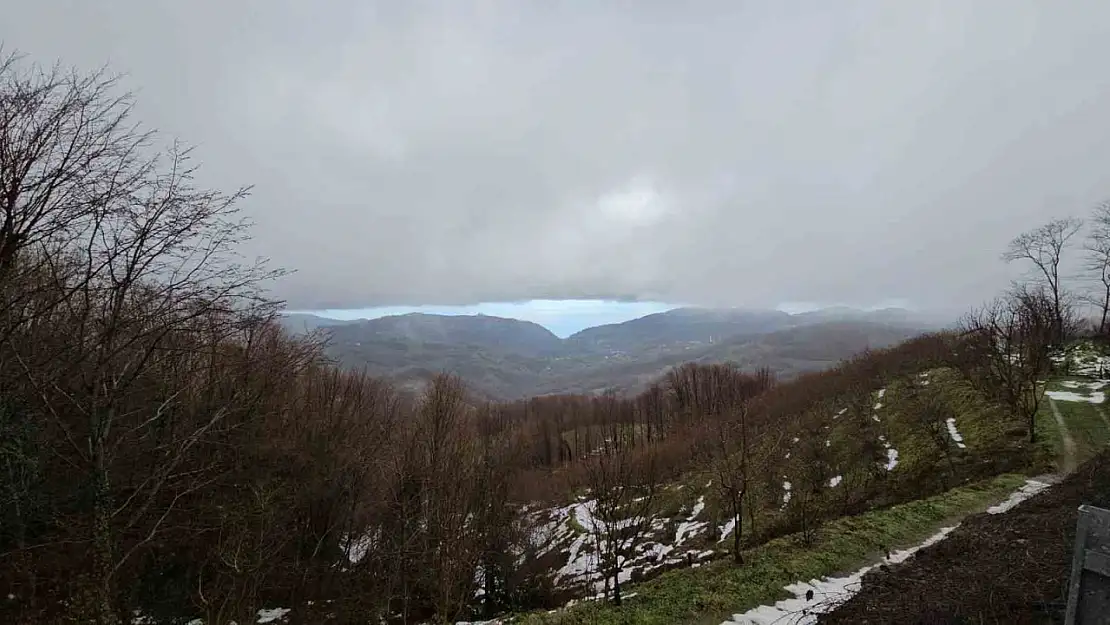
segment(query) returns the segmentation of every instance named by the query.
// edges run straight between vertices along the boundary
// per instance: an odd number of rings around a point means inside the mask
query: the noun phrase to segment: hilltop
[[[328,340],[327,352],[343,366],[385,376],[413,390],[422,389],[435,374],[446,370],[460,376],[476,394],[489,398],[512,399],[555,393],[595,393],[609,389],[635,393],[668,369],[684,362],[736,362],[746,367],[769,366],[782,378],[825,368],[863,349],[889,346],[938,325],[932,320],[898,308],[873,311],[838,308],[794,315],[770,310],[681,308],[620,323],[587,328],[562,340],[536,323],[485,315],[457,316],[416,313],[355,321],[339,321],[301,314],[285,316],[282,323],[293,331],[317,330]]]

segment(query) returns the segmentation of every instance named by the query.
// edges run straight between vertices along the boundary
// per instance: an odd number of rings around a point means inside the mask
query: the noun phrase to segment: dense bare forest
[[[692,471],[709,476],[722,519],[733,524],[730,556],[742,567],[744,546],[791,531],[809,531],[824,519],[944,490],[954,480],[996,473],[1026,461],[1019,438],[1032,437],[1038,378],[1050,367],[1049,350],[1073,329],[1066,295],[1058,284],[1060,249],[1075,232],[1067,225],[1020,240],[1011,257],[1031,259],[1046,275],[969,317],[963,332],[928,335],[778,384],[767,371],[744,372],[723,363],[679,366],[639,395],[554,396],[507,403],[474,402],[457,378],[440,374],[420,398],[400,393],[383,381],[331,366],[318,344],[286,333],[274,319],[280,308],[263,290],[276,271],[237,256],[237,245],[250,233],[236,206],[249,190],[213,191],[196,186],[190,150],[142,130],[130,117],[132,101],[109,75],[43,70],[10,56],[0,68],[0,562],[0,621],[121,623],[139,611],[150,622],[250,623],[261,606],[291,606],[300,621],[330,615],[337,622],[438,621],[563,605],[569,595],[553,584],[546,553],[537,544],[538,510],[591,492],[597,524],[584,530],[597,547],[596,567],[610,601],[621,602],[622,568],[666,503],[665,485]],[[1014,442],[972,463],[934,472],[945,453],[943,435],[920,472],[894,482],[880,469],[889,452],[868,436],[876,388],[935,368],[958,372],[959,383],[1006,408],[999,418],[1018,424]],[[914,387],[920,431],[939,432],[948,416],[923,387]],[[834,450],[822,432],[838,417],[858,434]],[[801,468],[786,502],[776,480],[786,464]],[[1106,331],[1108,298],[1101,295],[1100,331]],[[840,489],[821,488],[839,476]]]

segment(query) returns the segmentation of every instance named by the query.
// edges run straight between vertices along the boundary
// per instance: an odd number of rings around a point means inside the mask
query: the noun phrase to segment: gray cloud
[[[1110,4],[1094,0],[1052,3],[1035,0],[696,2],[367,2],[217,2],[1,0],[5,43],[47,63],[57,58],[89,68],[108,61],[138,92],[141,119],[199,146],[206,182],[220,186],[257,185],[245,208],[258,224],[250,250],[298,272],[275,285],[274,293],[297,308],[334,308],[394,304],[451,304],[536,298],[636,298],[712,304],[760,305],[788,301],[873,302],[903,297],[921,306],[962,307],[987,298],[1014,274],[997,259],[1010,236],[1054,216],[1081,212],[1110,193],[1110,38],[1104,37]]]

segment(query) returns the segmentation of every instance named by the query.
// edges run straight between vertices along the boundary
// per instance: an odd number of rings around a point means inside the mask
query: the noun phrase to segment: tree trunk
[[[741,536],[743,521],[742,508],[737,506],[734,510],[734,518],[735,524],[733,532],[733,555],[734,563],[740,565],[744,564],[741,548]]]
[[[619,575],[620,571],[616,564],[616,559],[614,559],[613,578],[613,604],[618,607],[622,605],[622,601],[620,588]]]
[[[114,609],[113,600],[112,539],[110,523],[112,510],[104,440],[99,434],[93,442],[93,568],[96,587],[95,598],[95,607],[98,625],[118,625],[118,619]]]
[[[748,503],[747,507],[749,520],[749,533],[754,536],[757,530],[755,512],[755,507],[752,502],[752,496],[746,488],[745,495],[748,499]]]
[[[1107,323],[1108,315],[1110,315],[1110,283],[1105,288],[1104,300],[1102,304],[1101,318],[1100,322],[1099,331],[1099,336],[1106,336],[1107,332]]]

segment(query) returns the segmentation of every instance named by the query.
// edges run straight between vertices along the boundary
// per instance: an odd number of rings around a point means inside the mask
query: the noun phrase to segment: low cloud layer
[[[297,272],[275,285],[274,294],[303,309],[579,298],[630,299],[751,306],[793,301],[870,303],[900,299],[925,308],[958,308],[984,300],[1014,274],[997,259],[1011,235],[1055,216],[1083,213],[1110,192],[1110,74],[1109,4],[1093,0],[1058,3],[1029,0],[702,2],[441,2],[155,1],[80,2],[0,0],[4,44],[45,63],[58,59],[88,68],[108,62],[139,94],[139,118],[199,146],[207,183],[227,187],[254,183],[255,194],[243,205],[258,224],[250,250]]]

